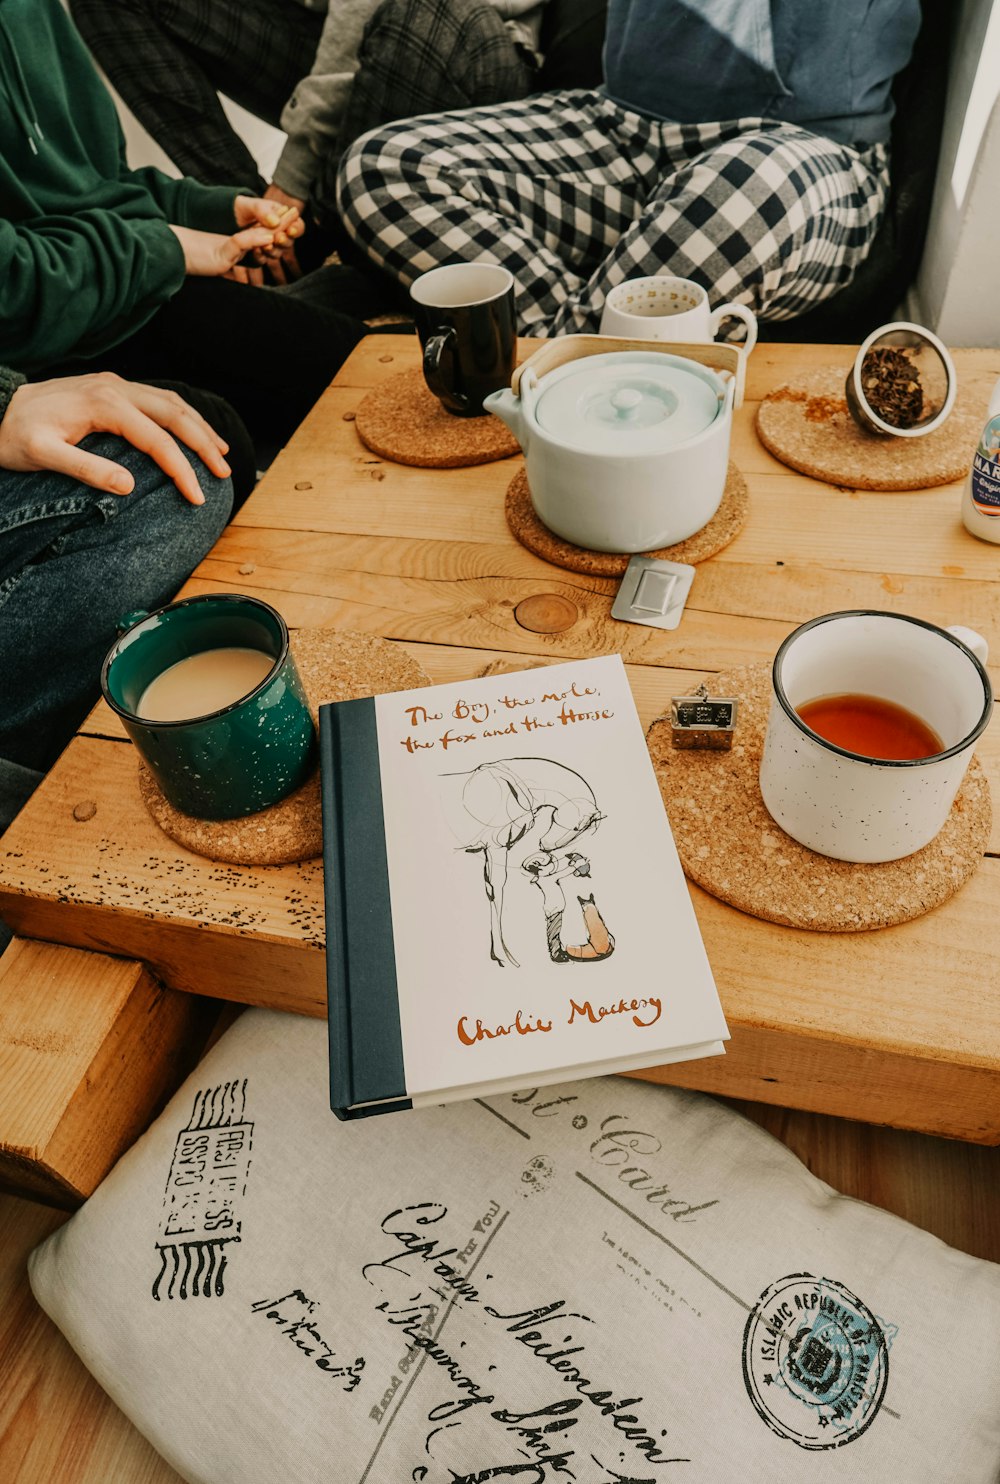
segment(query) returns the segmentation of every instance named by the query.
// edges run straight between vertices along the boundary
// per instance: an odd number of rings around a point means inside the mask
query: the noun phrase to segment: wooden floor
[[[0,1194],[0,1481],[4,1484],[178,1484],[180,1477],[159,1457],[106,1396],[32,1298],[25,1274],[29,1250],[68,1219],[64,1214]],[[884,1207],[977,1256],[1000,1262],[1000,1147],[988,1148],[761,1105],[736,1104],[807,1160],[814,1173],[836,1188]]]

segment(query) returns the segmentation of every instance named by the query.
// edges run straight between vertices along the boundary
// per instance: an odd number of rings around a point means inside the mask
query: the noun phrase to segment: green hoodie
[[[116,108],[59,0],[0,0],[0,362],[32,373],[69,356],[91,356],[135,332],[182,284],[185,274],[183,252],[168,223],[225,233],[235,231],[233,204],[238,189],[207,188],[189,179],[175,180],[154,169],[129,170]]]

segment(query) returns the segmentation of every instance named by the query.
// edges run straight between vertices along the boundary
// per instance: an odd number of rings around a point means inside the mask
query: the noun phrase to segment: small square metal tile
[[[675,629],[679,624],[685,603],[694,579],[695,566],[637,555],[632,557],[623,577],[611,611],[612,617],[624,621],[665,629]]]

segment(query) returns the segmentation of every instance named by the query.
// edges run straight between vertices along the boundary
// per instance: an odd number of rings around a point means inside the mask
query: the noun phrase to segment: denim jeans
[[[232,481],[218,479],[189,453],[207,500],[202,507],[191,506],[152,460],[115,436],[103,434],[88,437],[83,445],[127,467],[136,479],[133,493],[123,497],[96,491],[63,474],[0,471],[0,759],[41,774],[50,767],[98,696],[102,660],[115,639],[118,619],[130,610],[155,608],[169,601],[224,529],[232,504]]]

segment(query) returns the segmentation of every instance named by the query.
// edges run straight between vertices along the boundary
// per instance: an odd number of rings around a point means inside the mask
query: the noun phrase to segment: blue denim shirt
[[[683,0],[610,0],[604,59],[606,93],[618,104],[656,118],[695,123],[759,116],[798,124],[841,143],[865,145],[888,141],[892,112],[891,81],[908,60],[920,23],[920,0]]]

